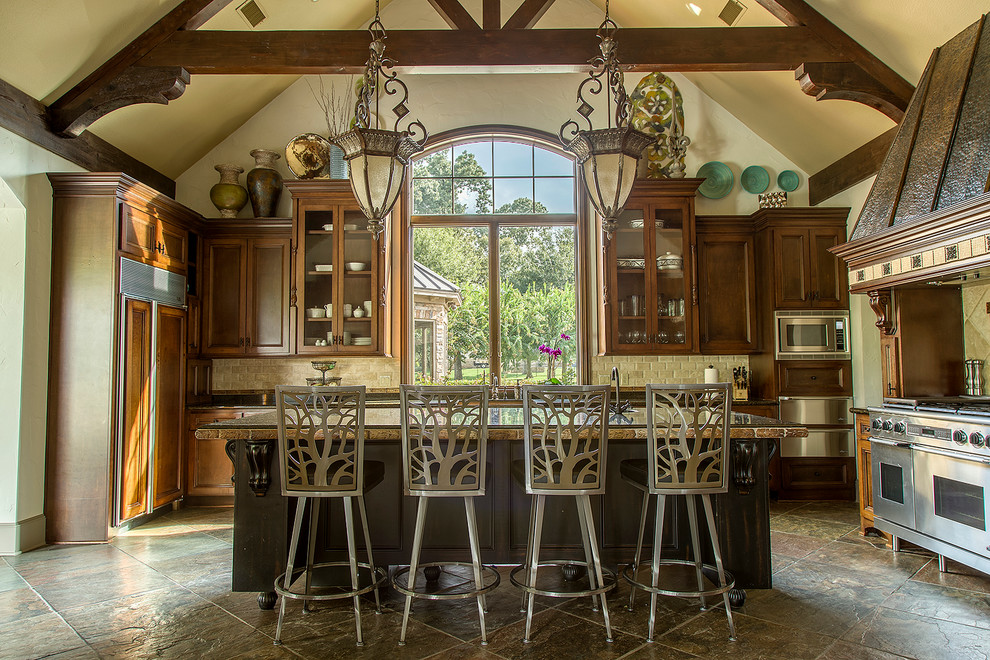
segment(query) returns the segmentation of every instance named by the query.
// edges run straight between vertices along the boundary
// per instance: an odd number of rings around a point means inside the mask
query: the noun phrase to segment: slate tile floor
[[[254,594],[229,592],[232,512],[228,509],[185,509],[168,514],[105,545],[50,547],[0,560],[0,658],[388,658],[464,660],[606,658],[689,660],[693,658],[857,660],[990,658],[990,578],[950,561],[950,573],[939,574],[936,559],[922,549],[893,554],[877,539],[860,537],[855,503],[790,503],[772,505],[773,590],[751,590],[745,607],[734,613],[739,641],[729,642],[723,609],[701,612],[692,602],[661,597],[656,642],[645,643],[648,598],[641,598],[634,614],[623,609],[629,593],[622,585],[610,599],[615,642],[606,644],[600,612],[592,611],[589,600],[539,600],[530,645],[521,644],[523,617],[518,611],[519,595],[503,572],[503,584],[489,596],[489,646],[479,645],[474,601],[415,604],[405,647],[396,646],[403,602],[393,594],[384,594],[384,613],[375,615],[370,604],[364,611],[365,647],[356,649],[350,604],[323,606],[305,616],[291,603],[283,633],[284,647],[272,646],[277,613],[258,609]]]

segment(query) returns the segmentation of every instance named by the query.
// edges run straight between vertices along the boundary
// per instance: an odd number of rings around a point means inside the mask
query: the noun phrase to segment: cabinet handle
[[[244,339],[242,336],[239,341],[239,345],[243,347],[244,345]]]
[[[251,346],[251,339],[252,338],[248,337],[246,339],[246,346],[249,347]]]
[[[697,270],[697,264],[696,243],[691,243],[691,254],[692,264],[691,275],[692,283],[691,281],[692,293],[692,305],[697,307],[698,303]]]

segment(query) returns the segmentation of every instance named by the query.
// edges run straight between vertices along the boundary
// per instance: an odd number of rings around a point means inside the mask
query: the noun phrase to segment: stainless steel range
[[[875,527],[894,536],[897,550],[897,539],[904,539],[938,553],[944,571],[944,556],[990,574],[990,540],[987,490],[990,486],[990,398],[957,397],[932,399],[886,399],[882,408],[869,408],[871,423],[871,470]]]

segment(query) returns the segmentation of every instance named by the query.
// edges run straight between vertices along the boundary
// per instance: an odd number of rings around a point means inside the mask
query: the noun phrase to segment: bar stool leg
[[[649,491],[645,490],[643,494],[643,498],[641,506],[640,519],[637,537],[637,543],[633,567],[633,576],[637,577],[639,568],[645,531],[649,498]],[[628,611],[633,612],[636,593],[636,587],[630,584],[630,595]]]
[[[316,536],[319,515],[320,503],[320,498],[314,498],[310,511],[309,522],[308,544],[305,577],[305,593],[308,595],[311,589],[311,584],[313,561],[315,552]],[[303,604],[302,611],[306,613],[310,612],[310,600],[303,599]]]
[[[660,560],[666,496],[658,493],[653,546],[653,558],[651,568],[652,578],[651,585],[656,589],[659,585],[659,580]],[[657,600],[658,594],[654,592],[651,595],[651,606],[648,627],[648,633],[647,642],[653,642],[655,625]]]
[[[474,577],[476,589],[481,590],[484,585],[482,577],[482,568],[474,501],[473,497],[463,497],[464,501],[472,559]],[[478,594],[477,599],[482,645],[488,645],[485,619],[486,605],[484,594]]]
[[[702,495],[705,513],[710,535],[711,537],[720,587],[726,584],[722,558],[711,505],[710,497],[707,493]],[[724,592],[723,595],[724,604],[727,616],[731,642],[736,640],[735,632],[728,592]]]
[[[413,544],[408,575],[407,589],[412,590],[415,585],[416,576],[421,548],[426,515],[429,497],[419,497]],[[399,645],[404,646],[409,615],[411,607],[412,596],[406,595]]]
[[[356,497],[358,504],[359,511],[368,559],[372,580],[377,581],[376,567],[373,558],[371,541],[364,496],[362,495]],[[376,586],[374,590],[376,609],[376,614],[381,614],[381,606],[379,588]]]
[[[531,499],[530,516],[528,530],[528,539],[524,564],[523,565],[528,567],[531,561],[532,551],[532,535],[535,523],[537,502],[537,496],[533,495]],[[523,591],[520,607],[520,612],[525,612],[528,600],[528,593]]]
[[[579,496],[584,508],[586,525],[590,543],[591,551],[598,586],[604,585],[602,569],[599,555],[597,538],[589,494]],[[605,594],[604,592],[600,594],[602,609],[607,636],[606,641],[611,643],[613,639],[610,622],[610,617]]]
[[[537,566],[539,562],[539,553],[542,534],[542,529],[546,495],[536,495],[535,520],[531,530],[529,561],[529,566],[527,582],[531,587],[535,586],[538,571]],[[523,642],[528,644],[530,640],[531,625],[535,598],[535,593],[527,593],[527,613],[525,631]]]
[[[283,582],[282,587],[288,589],[291,584],[294,565],[294,559],[296,555],[303,518],[305,514],[305,508],[308,498],[301,496],[298,500],[293,524],[286,569],[285,573],[279,579]],[[287,597],[283,596],[281,598],[280,608],[274,643],[276,645],[282,645],[280,637],[286,606]]]
[[[359,589],[359,583],[355,537],[355,528],[353,516],[353,508],[352,497],[344,497],[343,501],[349,562],[352,588],[355,590]],[[357,646],[363,646],[360,606],[360,597],[356,594],[353,598],[356,630]]]
[[[692,548],[695,560],[696,576],[699,592],[704,590],[702,567],[702,562],[697,515],[697,508],[696,495],[687,494],[685,498],[691,536]],[[701,596],[701,610],[705,611],[707,608],[704,596]]]
[[[588,524],[583,505],[579,497],[575,497],[575,503],[577,508],[582,537],[582,542],[585,558],[589,583],[589,587],[592,589],[598,588],[595,581],[595,575],[593,557],[590,546],[590,540],[591,536],[589,531]],[[598,595],[592,595],[592,612],[599,612],[598,599]]]

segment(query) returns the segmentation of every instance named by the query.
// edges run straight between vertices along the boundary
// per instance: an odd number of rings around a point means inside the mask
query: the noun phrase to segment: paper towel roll
[[[711,365],[704,370],[704,383],[708,384],[717,383],[719,382],[718,375],[718,370]]]

